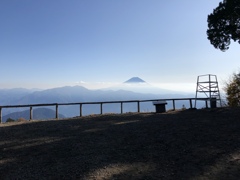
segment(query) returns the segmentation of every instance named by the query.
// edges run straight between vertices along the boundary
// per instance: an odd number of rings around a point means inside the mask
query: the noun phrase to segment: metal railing
[[[176,109],[175,102],[178,101],[184,101],[188,100],[189,102],[190,108],[193,108],[192,100],[201,100],[206,102],[206,107],[208,107],[207,102],[208,101],[211,99],[207,98],[175,98],[173,99],[159,99],[141,100],[137,100],[119,101],[113,101],[95,102],[87,102],[69,103],[57,103],[41,104],[37,104],[19,105],[8,105],[0,106],[0,123],[2,123],[2,109],[5,108],[21,108],[28,107],[30,108],[29,115],[31,121],[33,118],[33,107],[38,107],[55,106],[55,118],[58,119],[59,111],[58,113],[58,108],[59,106],[74,105],[79,105],[79,116],[82,117],[83,115],[82,113],[83,105],[95,104],[99,104],[100,106],[100,114],[103,114],[103,104],[120,104],[120,112],[122,115],[123,111],[123,103],[137,103],[137,112],[141,113],[140,112],[140,103],[145,102],[164,101],[172,101],[173,108],[171,109],[175,110]]]

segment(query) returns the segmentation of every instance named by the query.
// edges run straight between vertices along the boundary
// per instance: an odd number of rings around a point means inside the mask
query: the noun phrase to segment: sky
[[[210,43],[206,36],[207,24],[207,17],[221,0],[203,0],[199,1],[185,0],[99,0],[0,0],[0,6],[0,78],[0,89],[7,88],[39,88],[43,89],[64,86],[84,85],[90,88],[100,88],[123,82],[133,77],[139,77],[151,84],[164,88],[191,91],[196,90],[197,75],[210,74],[217,75],[220,84],[228,79],[232,73],[239,70],[239,64],[240,44],[232,43],[229,50],[225,52],[215,49]]]

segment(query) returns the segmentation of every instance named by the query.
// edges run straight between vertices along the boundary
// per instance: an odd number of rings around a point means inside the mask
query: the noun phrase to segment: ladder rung
[[[197,92],[219,92],[217,91],[201,91],[197,90]]]
[[[203,82],[197,82],[198,84],[201,83],[209,83],[207,84],[212,83],[219,83],[216,81],[205,81]]]

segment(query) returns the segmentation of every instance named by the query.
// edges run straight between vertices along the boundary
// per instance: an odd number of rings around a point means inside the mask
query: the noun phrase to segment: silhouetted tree
[[[11,118],[9,118],[5,121],[8,122],[15,122],[15,120]]]
[[[240,106],[240,73],[236,74],[237,73],[234,73],[228,82],[227,82],[224,90],[225,90],[227,97],[228,105],[232,107]]]
[[[218,49],[225,51],[229,49],[229,46],[231,42],[231,40],[238,41],[239,45],[240,43],[240,0],[223,0],[223,2],[220,2],[218,8],[217,6],[209,16],[208,14],[208,27],[207,34],[208,38],[213,46]]]

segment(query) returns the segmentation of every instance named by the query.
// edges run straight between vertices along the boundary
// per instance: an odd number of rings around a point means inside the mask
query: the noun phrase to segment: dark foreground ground
[[[134,114],[91,116],[67,120],[59,120],[39,122],[11,123],[0,125],[0,179],[107,179],[214,179],[218,180],[225,179],[240,179],[240,109],[234,109],[225,108],[221,109],[189,110],[157,114],[150,113],[146,114]]]

